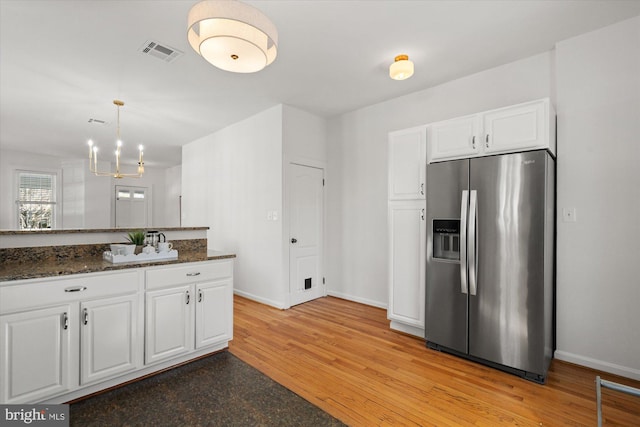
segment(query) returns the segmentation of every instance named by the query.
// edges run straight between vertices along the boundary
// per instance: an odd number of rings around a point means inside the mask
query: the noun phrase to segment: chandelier
[[[223,0],[205,0],[194,5],[188,15],[188,40],[193,49],[206,60],[214,66],[226,71],[241,73],[253,73],[261,70],[270,64],[275,60],[277,53],[278,34],[275,25],[260,10],[239,1]]]
[[[137,173],[120,173],[120,162],[122,142],[120,138],[120,107],[124,106],[124,102],[119,100],[114,100],[113,102],[117,107],[116,152],[115,150],[116,162],[116,168],[115,172],[106,172],[98,171],[97,162],[97,157],[98,147],[94,145],[92,140],[88,140],[89,150],[89,166],[90,172],[94,173],[97,176],[107,176],[115,178],[122,178],[126,177],[141,178],[144,172],[143,151],[143,145],[138,145],[139,153],[139,158],[138,162]]]

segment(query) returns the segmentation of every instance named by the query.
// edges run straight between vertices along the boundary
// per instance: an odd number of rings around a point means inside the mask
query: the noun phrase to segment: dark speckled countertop
[[[99,233],[112,232],[120,232],[125,233],[131,231],[136,231],[141,229],[139,228],[104,228],[98,229],[95,228],[91,229],[49,229],[27,230],[16,230],[4,229],[0,230],[0,236],[9,235],[31,235],[38,234],[42,235],[69,234]],[[209,227],[160,227],[163,232],[172,231],[205,231],[209,229]]]
[[[75,274],[109,271],[133,268],[184,263],[231,258],[236,258],[235,254],[229,252],[213,251],[199,251],[179,250],[178,260],[149,261],[136,263],[114,264],[104,260],[101,255],[90,255],[79,257],[53,258],[44,258],[37,262],[0,262],[0,282],[5,282],[17,280],[61,276]]]

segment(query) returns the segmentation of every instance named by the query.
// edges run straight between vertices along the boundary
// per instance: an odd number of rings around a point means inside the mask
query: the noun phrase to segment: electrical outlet
[[[563,208],[562,214],[563,218],[563,222],[576,222],[577,218],[576,217],[576,208]]]
[[[273,221],[277,221],[278,219],[278,211],[276,210],[274,211],[273,212]]]
[[[268,211],[267,214],[267,220],[271,221],[272,219],[273,221],[273,211]]]

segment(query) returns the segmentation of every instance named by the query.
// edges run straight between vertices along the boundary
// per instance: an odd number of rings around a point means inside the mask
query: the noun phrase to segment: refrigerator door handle
[[[467,235],[468,191],[463,189],[461,200],[461,209],[460,216],[461,220],[460,229],[460,273],[461,293],[468,294],[467,277]]]
[[[478,218],[477,199],[477,190],[471,190],[469,208],[469,225],[468,229],[469,239],[469,247],[468,251],[469,265],[469,293],[472,295],[476,295],[477,289],[477,260],[478,250],[477,227]]]

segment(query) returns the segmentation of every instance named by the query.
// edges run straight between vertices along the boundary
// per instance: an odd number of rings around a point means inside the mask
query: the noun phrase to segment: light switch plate
[[[562,212],[563,222],[576,222],[576,208],[563,208]]]

